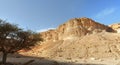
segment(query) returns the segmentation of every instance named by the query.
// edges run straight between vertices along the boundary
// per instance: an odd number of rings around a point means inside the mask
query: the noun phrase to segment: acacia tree
[[[24,31],[20,28],[19,28],[15,25],[8,23],[2,20],[0,20],[0,52],[4,53],[3,54],[2,60],[2,64],[6,65],[4,64],[6,64],[7,54],[10,53],[14,53],[22,49],[30,49],[30,47],[35,45],[37,41],[41,41],[42,40],[39,35],[39,34],[31,32],[32,31]]]

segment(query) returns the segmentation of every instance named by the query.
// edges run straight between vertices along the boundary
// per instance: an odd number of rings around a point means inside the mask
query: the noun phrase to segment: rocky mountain
[[[44,40],[48,41],[46,40],[59,40],[70,39],[74,39],[74,38],[83,36],[87,34],[91,34],[96,32],[100,32],[104,30],[105,31],[109,32],[113,32],[115,30],[111,30],[113,29],[107,26],[96,22],[91,19],[87,18],[83,17],[85,18],[76,18],[72,19],[61,25],[57,28],[55,30],[51,30],[44,32],[41,33],[41,34],[44,39]]]
[[[95,21],[89,18],[85,18],[86,17],[82,18],[76,18],[72,19],[61,25],[57,28],[53,30],[49,30],[45,32],[40,33],[42,37],[44,40],[41,44],[37,46],[30,51],[23,54],[25,54],[32,55],[41,57],[58,58],[73,59],[90,58],[120,58],[120,34],[114,32],[116,31],[112,25],[110,26],[109,26],[95,22]]]

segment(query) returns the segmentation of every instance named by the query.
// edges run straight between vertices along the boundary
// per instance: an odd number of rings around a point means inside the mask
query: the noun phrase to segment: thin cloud
[[[115,12],[117,10],[114,8],[107,8],[103,10],[96,15],[95,18],[101,18],[109,15]]]
[[[51,29],[56,29],[54,28],[45,28],[47,29],[42,29],[35,31],[38,32],[43,32],[47,31]]]

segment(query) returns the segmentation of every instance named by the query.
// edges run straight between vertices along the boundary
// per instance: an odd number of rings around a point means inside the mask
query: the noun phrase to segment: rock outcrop
[[[61,25],[57,28],[53,30],[45,31],[47,32],[42,32],[41,34],[44,39],[44,40],[48,41],[49,40],[61,40],[70,39],[74,39],[74,38],[83,36],[87,34],[96,33],[94,32],[98,33],[96,32],[102,32],[103,30],[109,32],[113,32],[112,28],[111,28],[107,26],[96,22],[91,19],[87,18],[83,17],[85,18],[76,18],[72,19]]]
[[[117,24],[108,25],[118,33],[120,33],[120,23],[115,23]]]

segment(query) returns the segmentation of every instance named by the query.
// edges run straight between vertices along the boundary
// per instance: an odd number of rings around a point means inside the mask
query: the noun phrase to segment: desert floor
[[[108,60],[108,58],[98,59],[93,58],[83,59],[70,59],[56,58],[53,59],[41,57],[37,57],[25,56],[17,54],[12,55],[10,54],[9,53],[7,60],[7,62],[14,63],[14,65],[120,65],[120,59],[113,58],[109,58]],[[1,55],[0,58],[2,57]],[[30,63],[28,62],[31,61]]]

